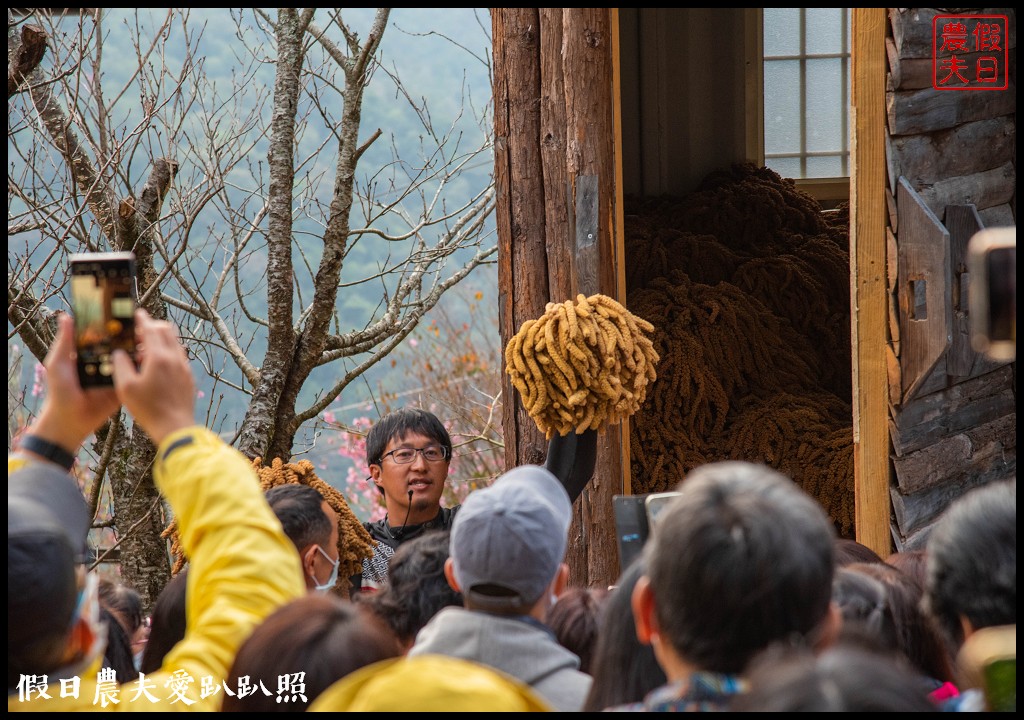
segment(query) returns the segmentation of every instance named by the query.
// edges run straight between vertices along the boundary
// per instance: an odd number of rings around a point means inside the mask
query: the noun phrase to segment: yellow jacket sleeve
[[[158,449],[154,473],[156,484],[177,517],[180,538],[190,562],[187,593],[187,629],[184,639],[170,651],[158,672],[116,689],[117,702],[101,707],[97,700],[97,666],[83,672],[77,697],[59,697],[62,688],[50,685],[50,699],[38,696],[24,703],[9,693],[9,710],[61,711],[218,711],[224,695],[224,682],[238,648],[258,624],[280,606],[306,593],[297,553],[265,500],[252,466],[244,456],[206,429],[198,426],[176,432],[164,439]],[[9,455],[9,472],[21,462]]]
[[[189,560],[186,637],[166,657],[159,673],[152,678],[160,688],[172,673],[184,673],[195,680],[192,697],[219,709],[224,690],[201,699],[201,678],[208,677],[215,686],[223,684],[238,648],[256,626],[276,608],[306,593],[298,555],[267,503],[252,466],[246,458],[205,428],[198,427],[177,432],[165,439],[158,450],[154,476],[157,486],[175,512],[182,545]]]

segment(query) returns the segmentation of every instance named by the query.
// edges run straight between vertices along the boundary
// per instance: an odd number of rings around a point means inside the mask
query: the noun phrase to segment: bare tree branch
[[[44,84],[35,84],[28,89],[41,120],[48,131],[55,145],[67,162],[87,203],[100,224],[101,229],[113,247],[121,248],[115,229],[115,207],[119,205],[113,191],[95,169],[73,128],[72,124],[52,94],[48,86]]]
[[[89,517],[95,519],[97,515],[100,497],[104,479],[117,439],[122,427],[120,411],[114,417],[108,421],[103,429],[96,434],[104,437],[103,444],[100,458],[93,473],[93,481],[89,490],[89,496],[87,502]]]
[[[27,221],[8,226],[8,237],[15,235],[41,229],[46,227],[45,223],[38,221]]]
[[[16,48],[12,54],[9,50],[8,95],[9,99],[20,90],[21,86],[43,59],[46,49],[47,35],[41,27],[34,25],[21,25],[20,38]],[[9,11],[9,28],[13,22]]]
[[[41,308],[29,300],[26,294],[17,292],[13,286],[9,284],[9,304],[8,313],[9,321],[16,326],[15,331],[22,339],[26,346],[40,363],[44,360],[53,337],[53,330],[50,326]],[[17,304],[13,302],[20,295],[23,301]]]

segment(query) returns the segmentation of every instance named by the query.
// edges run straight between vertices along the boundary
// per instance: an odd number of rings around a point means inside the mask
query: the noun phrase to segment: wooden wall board
[[[886,228],[886,237],[887,283],[888,283],[887,296],[889,311],[889,346],[898,358],[900,347],[900,336],[899,309],[897,293],[898,283],[898,245],[894,234],[891,229]],[[890,386],[893,380],[890,372]],[[900,397],[901,393],[897,392],[896,397]]]
[[[992,478],[984,477],[965,477],[964,482],[955,484],[945,484],[922,492],[904,496],[894,485],[890,493],[893,510],[901,535],[907,536],[919,530],[934,521],[947,509],[949,505],[968,491],[991,482]],[[1015,473],[1015,458],[1012,466]]]
[[[885,206],[887,214],[888,229],[894,233],[898,232],[899,222],[899,217],[897,207],[895,192],[890,190],[886,185],[884,193]],[[898,186],[898,177],[897,179],[897,188]]]
[[[905,176],[912,187],[918,188],[946,179],[968,175],[1001,167],[1015,155],[1015,116],[1007,115],[966,123],[945,131],[888,138],[889,153],[892,157],[891,164],[896,176]]]
[[[1016,448],[1016,413],[1012,413],[959,434],[948,437],[924,448],[901,457],[893,456],[897,485],[902,493],[911,494],[952,482],[957,484],[965,476],[1003,478],[1015,460]]]
[[[902,406],[890,421],[890,431],[893,448],[897,456],[903,456],[926,447],[944,438],[964,432],[1015,411],[1015,393],[1013,389],[1013,368],[1007,365],[991,373],[959,383],[939,392],[930,393]]]
[[[947,373],[955,382],[989,373],[1008,362],[992,360],[984,354],[973,350],[970,339],[970,310],[968,300],[970,280],[967,262],[967,247],[972,236],[986,226],[973,205],[951,205],[946,208],[946,226],[950,233],[954,323],[952,347],[947,355]]]
[[[951,288],[953,311],[952,341],[947,357],[947,374],[958,378],[971,376],[976,361],[979,355],[971,346],[968,299],[970,278],[967,266],[967,246],[970,238],[984,227],[974,205],[951,205],[946,208],[946,226],[949,233],[951,261]]]
[[[886,357],[887,375],[890,398],[900,398],[902,389],[901,378],[901,373],[898,355],[898,346],[891,344],[886,346]],[[890,405],[890,413],[895,412]]]
[[[898,552],[920,550],[924,550],[927,546],[928,539],[935,526],[935,522],[929,523],[915,530],[907,536],[903,536],[897,524],[894,521],[891,525],[891,529],[895,547]]]
[[[982,209],[978,211],[983,223],[986,228],[1005,227],[1012,227],[1016,225],[1015,216],[1012,203],[1008,203],[994,207]]]
[[[892,37],[901,58],[931,58],[933,54],[933,20],[936,15],[957,14],[1007,15],[1009,19],[1009,31],[1006,46],[1010,48],[1016,48],[1015,13],[1014,8],[980,8],[958,9],[918,8],[888,8],[889,16],[892,29]]]
[[[948,129],[964,123],[1015,113],[1015,90],[996,92],[954,92],[925,88],[918,90],[889,92],[887,99],[887,115],[889,132],[894,136],[911,135]]]
[[[1015,166],[1013,162],[1008,162],[998,168],[965,176],[953,177],[937,181],[929,186],[922,187],[920,194],[922,199],[940,220],[944,220],[945,207],[957,204],[973,204],[979,211],[1007,203],[1014,197],[1016,186]]]
[[[892,38],[887,38],[887,52],[890,70],[887,80],[887,90],[912,90],[932,87],[935,80],[935,65],[930,54],[923,58],[899,57],[895,42]],[[986,52],[970,52],[958,54],[957,58],[967,63],[967,67],[974,67],[978,59],[992,53]]]
[[[897,201],[901,216],[902,231],[898,235],[899,279],[897,293],[900,315],[900,357],[903,392],[901,400],[904,404],[919,394],[921,384],[947,350],[951,340],[952,313],[949,282],[950,264],[948,231],[904,178],[900,178]]]
[[[918,395],[923,397],[936,392],[940,392],[951,386],[950,378],[947,374],[946,369],[946,357],[943,355],[933,369],[921,383]]]

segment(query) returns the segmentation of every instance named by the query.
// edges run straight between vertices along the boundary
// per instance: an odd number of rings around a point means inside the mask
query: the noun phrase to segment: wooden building
[[[855,537],[885,556],[895,549],[920,547],[941,511],[972,486],[1015,475],[1015,363],[996,364],[972,352],[966,334],[964,247],[973,232],[984,226],[1015,224],[1015,16],[1011,8],[984,11],[1009,16],[1009,89],[991,92],[950,92],[932,89],[932,21],[937,9],[853,9],[850,39],[851,53],[849,224],[849,416]],[[625,230],[627,197],[685,196],[709,174],[743,162],[763,164],[759,9],[492,9],[492,13],[501,333],[506,342],[525,320],[542,315],[548,302],[601,292],[628,306],[627,264],[647,261]],[[611,496],[632,493],[630,422],[602,431],[595,479],[576,506],[569,560],[576,584],[603,584],[614,580],[619,570]],[[506,380],[504,426],[508,465],[542,461],[546,443]],[[848,185],[815,188],[823,199],[845,198]]]

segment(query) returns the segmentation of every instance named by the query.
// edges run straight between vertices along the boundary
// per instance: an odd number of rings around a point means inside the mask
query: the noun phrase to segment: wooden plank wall
[[[893,476],[891,532],[897,550],[922,548],[936,519],[948,505],[972,487],[1016,475],[1015,363],[996,363],[973,352],[965,337],[968,316],[965,248],[970,236],[979,226],[1016,225],[1015,12],[1012,8],[987,8],[973,13],[1009,15],[1010,88],[1002,91],[940,91],[932,88],[932,18],[950,11],[931,8],[890,8],[886,49],[888,68],[886,83],[886,158],[888,177],[889,228],[887,234],[890,334],[886,355],[890,393],[889,430],[892,443]],[[948,298],[943,314],[951,313],[948,347],[928,371],[919,377],[903,377],[903,373],[917,373],[923,348],[907,344],[920,342],[908,328],[915,298],[908,285],[926,272],[906,259],[922,253],[908,253],[900,241],[919,243],[922,205],[948,232],[931,234],[935,242],[949,243],[947,247],[929,249],[929,256],[949,258],[941,295]]]
[[[493,31],[497,224],[499,243],[499,322],[502,339],[505,344],[526,320],[542,316],[548,302],[562,302],[579,294],[603,293],[624,302],[624,290],[619,287],[621,255],[615,252],[617,205],[615,192],[612,37],[612,13],[609,9],[492,8]],[[623,452],[626,423],[600,431],[596,475],[575,506],[567,559],[573,586],[605,585],[614,582],[618,574],[618,556],[611,497],[623,491]],[[507,468],[526,463],[544,463],[547,443],[505,375],[503,379],[503,427]]]

